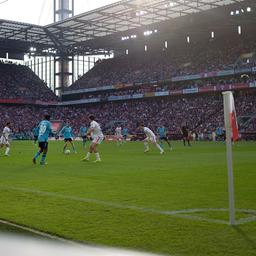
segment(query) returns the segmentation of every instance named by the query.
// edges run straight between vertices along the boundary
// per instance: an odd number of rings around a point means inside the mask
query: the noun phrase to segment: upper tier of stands
[[[0,99],[17,99],[40,100],[48,102],[51,101],[55,101],[58,99],[56,96],[38,76],[30,69],[26,66],[0,62]]]
[[[254,52],[256,51],[256,42],[254,38],[244,37],[236,37],[234,38],[221,38],[208,41],[200,44],[200,42],[187,44],[176,45],[162,51],[152,52],[149,51],[144,53],[131,54],[100,61],[92,69],[73,84],[68,90],[73,90],[96,87],[101,87],[111,85],[123,84],[146,83],[156,81],[168,80],[174,77],[215,71],[232,69],[252,66],[256,66],[256,60]]]

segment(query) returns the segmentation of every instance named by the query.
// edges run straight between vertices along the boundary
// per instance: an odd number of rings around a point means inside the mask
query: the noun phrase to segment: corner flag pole
[[[234,111],[233,95],[232,92],[223,92],[224,104],[224,115],[225,119],[226,135],[226,155],[227,159],[228,175],[228,179],[229,199],[229,219],[230,225],[235,225],[235,212],[234,193],[234,189],[233,170],[233,166],[232,145],[232,130],[231,115]]]

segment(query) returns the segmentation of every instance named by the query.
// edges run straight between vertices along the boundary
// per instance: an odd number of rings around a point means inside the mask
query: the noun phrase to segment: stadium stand
[[[223,70],[227,70],[244,67],[251,67],[255,65],[255,59],[253,53],[249,61],[244,56],[254,52],[256,48],[256,44],[253,38],[244,37],[242,38],[221,38],[217,40],[211,40],[206,43],[202,42],[202,44],[199,42],[192,44],[188,44],[180,43],[172,47],[168,50],[152,53],[138,53],[100,61],[96,63],[95,67],[83,76],[68,89],[73,90],[94,87],[101,87],[109,85],[147,83],[154,81],[160,81],[169,80],[174,77]]]
[[[136,134],[137,121],[143,121],[154,130],[158,125],[164,124],[172,136],[177,137],[180,132],[180,127],[185,123],[189,126],[190,130],[199,134],[211,134],[218,126],[223,127],[223,112],[221,91],[232,86],[236,91],[236,100],[238,117],[256,113],[256,98],[254,89],[249,90],[250,83],[255,84],[256,78],[255,74],[246,70],[244,74],[240,72],[234,73],[224,76],[213,75],[208,77],[202,75],[198,78],[171,80],[176,76],[187,76],[193,74],[215,71],[250,68],[255,66],[254,54],[247,55],[256,49],[255,42],[246,38],[239,40],[223,41],[226,42],[211,41],[201,49],[196,45],[181,45],[174,53],[170,52],[144,54],[143,58],[132,56],[123,56],[98,62],[95,67],[72,85],[68,90],[74,90],[89,87],[99,88],[95,91],[61,96],[64,101],[89,99],[98,101],[94,104],[73,106],[61,104],[49,107],[33,106],[6,106],[0,110],[0,127],[7,121],[11,121],[14,133],[18,134],[29,135],[32,129],[36,125],[35,117],[41,118],[45,112],[50,112],[54,120],[69,121],[77,133],[81,124],[88,124],[87,115],[94,112],[102,124],[104,131],[108,134],[113,134],[113,122],[118,121],[124,123],[129,129],[131,133]],[[1,89],[0,98],[5,99],[27,99],[40,100],[45,102],[56,101],[57,97],[47,87],[28,67],[19,65],[0,63],[0,71],[1,75],[0,82]],[[243,132],[254,131],[256,127],[254,118],[243,128]],[[109,91],[100,88],[110,84],[125,84],[125,86],[115,86]],[[191,89],[188,94],[182,91]],[[190,92],[197,93],[190,96]],[[200,90],[206,92],[199,94]],[[138,95],[138,99],[134,100]]]
[[[154,97],[155,93],[168,92],[197,88],[210,89],[215,87],[213,86],[219,87],[229,85],[235,86],[239,84],[247,84],[252,83],[256,81],[256,77],[253,73],[249,76],[245,75],[244,76],[238,75],[229,77],[219,78],[215,77],[208,79],[203,79],[187,81],[183,81],[174,83],[170,81],[156,84],[149,84],[137,85],[125,86],[124,88],[114,89],[107,91],[97,91],[84,93],[72,94],[63,95],[62,99],[65,101],[71,100],[92,99],[98,99],[102,101],[118,96],[131,96],[140,94],[149,95],[151,92]]]
[[[79,128],[82,124],[88,124],[88,115],[93,112],[100,121],[106,134],[112,134],[114,131],[110,124],[115,120],[122,122],[127,126],[132,134],[137,134],[136,130],[138,121],[143,121],[149,126],[156,130],[157,126],[164,124],[167,128],[170,134],[176,138],[180,133],[180,128],[185,122],[191,130],[200,133],[209,134],[218,127],[223,127],[224,123],[223,116],[223,106],[221,94],[209,94],[201,96],[178,96],[171,99],[167,98],[163,98],[151,100],[143,100],[124,102],[111,102],[86,106],[51,107],[27,106],[22,107],[18,106],[5,106],[5,108],[0,108],[0,126],[3,126],[6,121],[11,121],[14,133],[20,133],[29,134],[32,129],[36,124],[35,120],[39,121],[42,116],[46,113],[51,113],[53,120],[60,120],[67,121],[73,126],[76,133],[78,134]],[[237,111],[238,116],[246,115],[249,113],[256,113],[256,96],[250,92],[238,92],[235,97],[236,101]],[[250,130],[255,127],[255,123],[247,127]]]
[[[10,63],[0,62],[0,99],[20,99],[33,100],[52,101],[57,101],[58,98],[56,96],[47,86],[32,70],[27,67],[23,65],[18,65]]]

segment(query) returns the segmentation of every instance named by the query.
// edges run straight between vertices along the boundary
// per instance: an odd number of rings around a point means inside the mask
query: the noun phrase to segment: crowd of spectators
[[[30,69],[26,66],[9,63],[0,62],[0,99],[21,99],[34,100],[51,101],[55,101],[58,99],[56,96],[38,76]]]
[[[95,98],[100,99],[102,102],[112,96],[131,96],[137,94],[143,94],[161,92],[166,92],[175,90],[179,90],[197,88],[212,88],[218,85],[220,86],[225,85],[232,85],[240,83],[248,83],[256,81],[256,75],[254,74],[246,75],[248,74],[243,74],[242,76],[240,75],[230,77],[205,79],[190,81],[184,81],[172,83],[152,84],[139,85],[126,87],[127,88],[104,91],[100,91],[102,92],[97,91],[93,93],[87,93],[76,95],[67,95],[63,96],[63,100],[71,100],[90,99]]]
[[[137,125],[139,121],[144,121],[146,125],[155,130],[160,125],[166,126],[170,134],[178,134],[182,125],[187,124],[190,130],[199,133],[203,132],[208,133],[213,131],[218,127],[223,127],[223,100],[221,94],[215,94],[213,95],[179,97],[165,98],[150,100],[144,100],[121,102],[112,102],[92,105],[68,107],[56,107],[16,106],[10,106],[0,107],[0,127],[3,127],[6,122],[11,121],[13,133],[27,132],[31,131],[34,126],[38,123],[45,113],[50,113],[53,120],[68,121],[73,127],[77,135],[81,125],[88,125],[88,114],[94,114],[99,122],[100,122],[105,133],[110,134],[114,132],[110,124],[114,122],[122,122],[128,127],[131,133],[136,133]],[[256,113],[256,99],[255,94],[248,94],[236,95],[235,99],[238,116],[241,116]]]
[[[100,87],[109,85],[122,84],[147,83],[154,81],[170,80],[173,77],[223,70],[234,69],[239,67],[256,66],[256,61],[255,56],[256,44],[254,39],[242,37],[240,39],[222,38],[203,43],[198,42],[173,47],[164,51],[151,53],[147,52],[139,54],[133,54],[117,57],[111,59],[103,60],[97,63],[94,68],[87,73],[74,83],[69,89],[70,90],[93,87]]]

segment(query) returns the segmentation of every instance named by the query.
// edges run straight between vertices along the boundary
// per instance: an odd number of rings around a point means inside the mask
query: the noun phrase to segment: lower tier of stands
[[[115,125],[121,123],[128,128],[131,134],[137,133],[137,122],[144,121],[146,125],[154,130],[161,125],[165,126],[170,134],[180,134],[180,127],[185,124],[188,126],[191,131],[208,134],[220,127],[224,127],[223,112],[223,102],[221,93],[217,92],[216,93],[206,94],[184,95],[169,97],[161,97],[135,100],[131,101],[120,101],[85,105],[69,106],[53,106],[31,105],[26,105],[4,104],[0,105],[0,127],[3,127],[6,122],[10,121],[12,124],[12,129],[14,133],[29,133],[38,123],[43,117],[45,113],[50,113],[53,120],[60,120],[64,122],[68,121],[73,127],[77,134],[81,125],[88,125],[88,114],[94,114],[101,125],[106,134],[113,134]],[[247,121],[241,128],[241,132],[255,132],[256,127],[254,118],[256,114],[256,91],[252,89],[240,91],[235,93],[235,102],[237,111],[237,115],[241,118],[247,116]],[[251,122],[247,122],[250,118]]]

